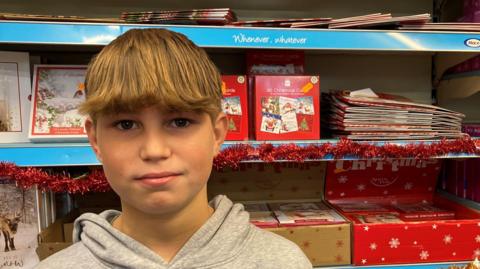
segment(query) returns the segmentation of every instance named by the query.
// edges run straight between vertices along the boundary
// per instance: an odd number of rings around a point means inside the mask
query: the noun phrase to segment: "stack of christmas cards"
[[[202,9],[180,10],[164,10],[145,12],[124,12],[120,15],[122,19],[128,22],[137,23],[171,24],[187,24],[210,25],[224,25],[236,21],[236,14],[229,8],[214,8],[210,9]]]
[[[228,129],[226,140],[248,140],[249,129],[248,126],[248,117],[247,94],[247,82],[245,76],[229,75],[222,75],[222,95],[223,93],[222,106],[223,112],[227,115]]]
[[[255,136],[257,140],[298,140],[307,139],[314,140],[320,138],[319,81],[318,76],[255,76]]]
[[[32,141],[60,141],[69,140],[82,141],[86,140],[86,133],[84,127],[86,116],[80,115],[77,108],[85,101],[85,88],[84,83],[86,70],[86,66],[62,65],[35,65],[32,95],[31,123],[29,137]]]
[[[290,203],[269,203],[270,208],[272,209],[281,226],[297,226],[331,224],[343,223],[347,221],[342,217],[333,209],[322,203],[314,202],[304,202],[298,203],[292,202]]]
[[[249,212],[250,216],[250,222],[258,227],[263,228],[269,228],[278,227],[279,222],[278,221],[270,210],[267,204],[265,203],[255,203],[251,202],[251,203],[244,202],[243,204],[246,211]]]
[[[323,120],[334,137],[345,137],[356,140],[394,140],[417,139],[458,138],[465,136],[461,131],[461,125],[464,115],[460,113],[441,108],[437,106],[415,103],[403,97],[372,92],[371,88],[355,91],[339,91],[321,95],[324,103],[324,111],[328,115]]]
[[[0,51],[0,143],[28,142],[28,128],[30,105],[29,96],[31,92],[30,83],[29,54],[18,52],[6,52]]]

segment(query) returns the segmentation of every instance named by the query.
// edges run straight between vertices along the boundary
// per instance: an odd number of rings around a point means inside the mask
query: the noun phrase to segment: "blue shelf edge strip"
[[[480,47],[470,45],[475,43],[468,40],[480,40],[480,33],[456,32],[438,32],[383,30],[344,30],[310,29],[269,28],[237,27],[162,25],[123,24],[76,23],[1,21],[0,26],[0,43],[27,44],[89,45],[105,45],[120,35],[133,28],[163,28],[182,33],[189,37],[193,42],[202,47],[239,48],[331,50],[359,50],[382,51],[418,51],[439,52],[443,51],[470,52],[480,52]]]
[[[11,162],[19,166],[77,166],[100,165],[92,149],[88,143],[24,143],[22,144],[0,144],[0,161]],[[234,142],[228,141],[222,146],[222,150],[243,143],[256,147],[266,142],[270,143],[275,146],[286,144],[294,143],[299,146],[303,147],[314,144],[319,144],[330,143],[334,144],[339,140],[316,140],[312,141],[264,141]],[[438,158],[478,158],[479,156],[464,153],[452,154],[445,156],[438,156]],[[307,161],[336,160],[332,155],[328,155],[320,160],[305,160]],[[344,160],[355,160],[359,158],[353,156],[348,156],[341,159]],[[408,143],[421,143],[420,141],[408,142],[395,142],[400,145]],[[375,142],[376,145],[382,145],[386,142]],[[252,162],[262,162],[253,160]]]

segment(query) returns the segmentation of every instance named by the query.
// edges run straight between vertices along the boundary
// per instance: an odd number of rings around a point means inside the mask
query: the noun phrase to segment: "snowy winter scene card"
[[[39,232],[38,223],[37,201],[36,196],[36,189],[31,189],[25,190],[18,188],[14,182],[4,179],[0,179],[0,249],[0,268],[4,269],[33,268],[39,261],[36,251],[37,245],[37,237]]]
[[[32,120],[30,135],[30,139],[47,138],[63,138],[71,140],[77,138],[82,138],[86,139],[86,135],[84,127],[85,116],[79,114],[78,109],[79,105],[85,101],[85,89],[84,82],[85,78],[86,66],[69,66],[47,65],[36,65],[34,70],[33,93]]]

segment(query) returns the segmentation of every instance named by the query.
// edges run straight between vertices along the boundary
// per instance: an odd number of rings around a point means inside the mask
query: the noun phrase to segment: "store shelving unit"
[[[243,49],[259,48],[266,49],[295,49],[319,51],[327,53],[332,52],[343,52],[358,51],[368,53],[425,53],[468,53],[473,55],[480,52],[480,47],[471,47],[467,45],[466,40],[473,39],[480,39],[480,33],[452,32],[411,32],[405,31],[361,30],[357,31],[347,30],[324,30],[253,28],[144,25],[112,24],[25,22],[12,22],[0,21],[0,48],[19,45],[32,47],[56,45],[75,46],[101,46],[106,44],[129,29],[151,27],[165,28],[185,34],[198,45],[207,48],[220,48]],[[0,160],[14,163],[20,166],[57,166],[100,165],[91,148],[86,142],[80,143],[42,143],[0,144]],[[427,269],[448,268],[452,263],[398,265],[360,267],[367,269],[372,268],[397,269],[410,268]],[[313,143],[336,143],[336,140],[321,140],[319,141],[295,141],[296,144],[303,146]],[[439,158],[472,157],[480,157],[475,155],[463,154],[450,154]],[[257,146],[264,142],[242,142]],[[281,141],[271,143],[277,145],[293,141]],[[235,142],[227,142],[223,148],[236,144]],[[347,266],[331,268],[357,268]],[[331,160],[334,158],[326,156],[324,160]],[[395,142],[401,144],[408,143],[405,141]]]

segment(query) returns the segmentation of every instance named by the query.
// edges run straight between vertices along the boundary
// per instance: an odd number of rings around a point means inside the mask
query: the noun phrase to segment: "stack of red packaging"
[[[222,95],[223,93],[222,106],[223,112],[227,115],[228,125],[228,130],[226,140],[248,140],[249,129],[248,122],[247,90],[247,84],[245,76],[229,75],[222,75]]]
[[[403,160],[361,161],[336,161],[328,164],[326,180],[326,200],[353,222],[353,264],[364,265],[455,261],[468,260],[480,255],[480,213],[465,207],[434,192],[441,165],[440,160],[426,160],[404,159]]]

